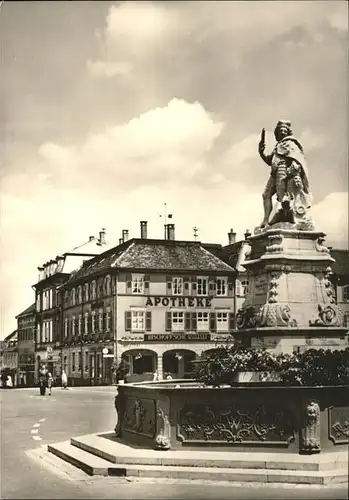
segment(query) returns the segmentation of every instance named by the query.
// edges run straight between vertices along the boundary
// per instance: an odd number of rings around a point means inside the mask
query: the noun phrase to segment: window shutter
[[[126,292],[127,294],[131,294],[132,292],[132,276],[130,275],[126,275]]]
[[[216,332],[217,330],[217,324],[216,317],[216,313],[210,313],[210,331],[212,332]]]
[[[92,318],[90,314],[88,317],[88,331],[85,333],[91,333],[92,331]]]
[[[150,277],[149,275],[145,275],[144,278],[144,289],[146,294],[149,294],[150,282]]]
[[[84,335],[85,331],[85,318],[86,317],[82,316],[81,323],[81,334]]]
[[[191,283],[192,295],[196,295],[197,293],[197,279],[196,277],[192,277],[191,279]]]
[[[229,313],[229,331],[234,330],[235,326],[235,317],[234,313]]]
[[[172,329],[172,316],[171,312],[167,311],[166,314],[166,331],[171,331]]]
[[[172,278],[171,276],[167,276],[166,278],[167,286],[167,295],[171,295],[172,293]]]
[[[149,311],[147,312],[146,313],[146,331],[151,331],[152,327],[152,316],[150,311]]]
[[[125,311],[125,330],[127,331],[131,331],[132,323],[132,315],[131,311]]]
[[[185,331],[190,331],[191,329],[191,313],[189,312],[185,312]]]
[[[107,313],[105,312],[104,311],[103,316],[102,329],[104,333],[106,329],[106,319]]]
[[[232,279],[233,278],[228,278],[228,296],[231,297],[233,296],[234,290],[234,283]]]
[[[183,281],[183,285],[184,291],[183,290],[184,295],[189,295],[189,287],[190,287],[189,283],[189,279],[188,277],[184,277]]]
[[[197,314],[198,313],[195,312],[191,313],[191,327],[192,331],[196,331],[197,329]]]
[[[209,293],[210,295],[214,295],[216,291],[216,281],[214,280],[210,280],[209,283]]]

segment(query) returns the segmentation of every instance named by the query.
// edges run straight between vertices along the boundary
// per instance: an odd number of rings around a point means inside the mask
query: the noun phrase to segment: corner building
[[[221,245],[206,245],[199,242],[168,240],[155,240],[142,238],[129,240],[110,250],[84,263],[62,288],[64,296],[63,317],[63,334],[64,356],[70,359],[66,367],[69,377],[89,376],[94,382],[111,380],[111,366],[113,359],[126,359],[130,366],[128,381],[153,379],[155,373],[160,378],[180,378],[189,376],[191,361],[198,355],[232,339],[230,333],[234,328],[234,290],[235,270],[212,253]]]

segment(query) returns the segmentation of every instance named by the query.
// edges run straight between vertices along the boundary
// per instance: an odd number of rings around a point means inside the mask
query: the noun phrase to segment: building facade
[[[235,269],[213,254],[222,247],[218,245],[205,245],[198,242],[178,241],[174,239],[174,225],[170,225],[169,239],[165,240],[154,240],[146,238],[146,222],[141,222],[141,238],[128,240],[85,263],[60,289],[63,311],[63,328],[61,342],[63,364],[71,383],[108,383],[112,381],[112,365],[116,360],[127,359],[129,366],[128,381],[173,377],[188,377],[191,369],[190,362],[198,355],[232,339],[230,334],[234,327],[234,293]]]
[[[63,365],[62,354],[59,348],[60,344],[61,333],[63,328],[62,319],[62,305],[60,299],[59,288],[82,263],[104,251],[107,246],[105,239],[105,232],[101,231],[98,238],[91,236],[87,242],[47,262],[42,266],[38,268],[39,272],[38,282],[33,287],[35,291],[36,314],[35,357],[35,379],[37,382],[39,369],[41,364],[45,363],[50,371],[56,379],[60,378]]]
[[[1,362],[2,364],[1,373],[5,372],[10,375],[13,386],[17,386],[18,380],[18,360],[17,343],[18,339],[17,330],[15,330],[5,338],[2,344]]]
[[[18,386],[33,386],[35,382],[35,331],[36,307],[35,303],[16,316],[17,322],[17,334],[18,340],[17,344],[18,360]]]

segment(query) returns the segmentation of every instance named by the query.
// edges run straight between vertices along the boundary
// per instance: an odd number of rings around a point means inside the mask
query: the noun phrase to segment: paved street
[[[52,499],[79,498],[109,498],[132,499],[136,498],[163,499],[199,499],[234,498],[255,499],[259,498],[280,499],[346,499],[348,495],[344,487],[320,490],[315,487],[277,487],[254,485],[243,486],[237,484],[223,485],[195,482],[186,484],[178,481],[136,480],[130,482],[126,479],[91,477],[80,474],[79,479],[69,479],[53,467],[49,467],[27,455],[28,450],[32,450],[46,444],[66,440],[73,436],[109,430],[115,426],[115,414],[113,406],[114,389],[109,387],[101,388],[73,388],[65,391],[55,387],[51,396],[40,397],[38,389],[17,389],[0,391],[1,407],[1,499],[17,499],[48,498]]]

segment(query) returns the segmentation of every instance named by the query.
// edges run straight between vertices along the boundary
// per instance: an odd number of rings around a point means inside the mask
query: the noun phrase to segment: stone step
[[[112,463],[125,464],[175,466],[228,468],[233,469],[255,469],[316,471],[338,469],[348,469],[348,456],[345,452],[322,455],[305,456],[283,453],[247,453],[207,451],[187,450],[175,450],[161,451],[149,449],[135,448],[117,441],[113,441],[96,435],[88,435],[71,438],[71,444],[80,449],[95,455]]]
[[[324,485],[347,482],[347,474],[346,470],[320,471],[298,471],[259,469],[212,467],[198,467],[171,465],[165,467],[161,465],[129,464],[113,464],[108,461],[73,446],[68,440],[64,442],[48,445],[48,451],[51,453],[91,475],[128,477],[167,478],[175,479],[244,482],[276,483],[311,484]]]

